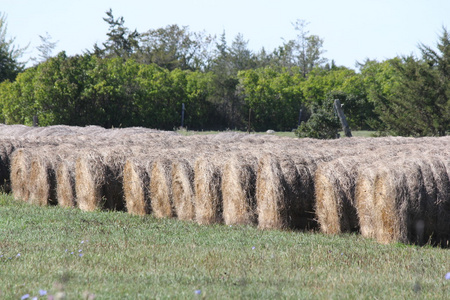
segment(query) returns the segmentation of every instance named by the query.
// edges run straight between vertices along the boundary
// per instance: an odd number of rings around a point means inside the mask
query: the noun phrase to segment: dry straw
[[[13,152],[11,162],[11,187],[14,198],[18,200],[28,201],[29,197],[28,181],[32,157],[32,151],[29,149],[18,149]]]
[[[178,159],[174,159],[172,165],[172,189],[173,205],[178,219],[183,220],[195,220],[195,198],[194,179],[194,175],[193,164],[192,159],[180,158]]]
[[[173,203],[172,196],[172,178],[171,171],[172,165],[170,157],[172,155],[168,154],[169,157],[159,156],[161,157],[156,158],[151,169],[150,182],[150,190],[151,206],[152,212],[156,218],[173,217],[174,215]]]
[[[123,177],[124,185],[123,185],[126,208],[129,213],[137,215],[142,215],[149,214],[151,211],[149,190],[150,184],[150,172],[153,159],[149,154],[144,156],[139,156],[131,158],[128,158],[124,166]]]
[[[377,174],[375,180],[375,208],[374,213],[375,237],[381,243],[401,242],[406,243],[423,242],[424,222],[425,191],[423,179],[420,167],[413,158],[391,161],[383,161],[379,165],[375,166]]]
[[[82,210],[87,211],[92,211],[103,208],[104,204],[104,187],[106,184],[106,166],[103,160],[103,156],[96,151],[91,150],[80,151],[80,152],[76,162],[75,173],[76,171],[76,199],[78,207]]]
[[[42,206],[50,204],[57,204],[56,193],[56,165],[61,159],[62,150],[61,147],[45,146],[37,149],[33,154],[30,166],[30,170],[28,179],[29,201],[30,203]]]
[[[439,156],[426,155],[421,161],[421,168],[424,179],[424,184],[426,193],[425,224],[424,233],[426,237],[431,237],[431,243],[448,246],[448,242],[450,241],[450,180],[444,164],[445,157]]]
[[[132,155],[131,150],[119,147],[109,147],[105,148],[100,148],[96,150],[85,150],[78,153],[75,170],[76,174],[76,186],[77,204],[83,210],[91,211],[102,208],[117,210],[124,210],[123,187],[123,168],[127,157]]]
[[[278,158],[270,154],[266,154],[259,160],[257,176],[256,191],[258,223],[258,227],[261,229],[282,229],[288,227],[288,213],[289,203],[287,203],[287,199],[285,191],[285,186],[283,173]]]
[[[250,154],[236,153],[226,162],[223,171],[222,183],[223,209],[223,216],[225,224],[229,225],[240,224],[256,224],[256,200],[255,196],[256,188],[256,175],[258,163],[257,158]]]
[[[218,154],[214,156],[206,156],[197,158],[194,169],[194,183],[196,198],[195,212],[196,220],[199,224],[206,224],[221,223],[223,220],[223,206],[221,188],[222,172],[221,168],[224,157],[224,155]]]
[[[329,234],[339,234],[343,232],[359,231],[360,223],[358,218],[355,192],[356,188],[356,180],[360,165],[371,161],[375,158],[369,154],[361,156],[346,156],[327,162],[320,164],[316,172],[315,177],[316,209],[317,218],[322,232]]]
[[[375,187],[375,179],[377,175],[376,169],[370,164],[364,164],[360,166],[355,185],[355,204],[358,216],[360,231],[361,235],[368,238],[375,238],[376,229],[375,226],[375,196],[376,192]]]
[[[71,157],[71,158],[60,161],[56,169],[56,181],[57,183],[56,188],[56,192],[58,204],[63,207],[76,207],[76,200],[75,177],[75,164],[76,156]]]

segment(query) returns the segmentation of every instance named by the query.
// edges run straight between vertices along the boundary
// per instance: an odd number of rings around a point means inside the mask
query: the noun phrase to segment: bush
[[[340,123],[337,117],[335,116],[333,111],[332,111],[322,109],[312,114],[310,118],[307,122],[302,122],[295,132],[296,136],[303,138],[305,137],[321,139],[330,139],[337,138],[340,127]]]

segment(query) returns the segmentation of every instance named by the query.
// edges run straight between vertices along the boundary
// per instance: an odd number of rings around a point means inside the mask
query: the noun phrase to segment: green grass
[[[450,271],[450,250],[427,247],[406,246],[401,244],[383,245],[356,235],[327,236],[317,233],[278,231],[263,231],[247,226],[204,226],[172,219],[156,219],[151,216],[142,217],[132,216],[122,212],[83,212],[77,209],[66,209],[58,207],[38,207],[15,201],[9,195],[0,195],[0,299],[19,299],[23,295],[37,296],[41,288],[53,295],[63,290],[68,299],[81,299],[91,293],[98,299],[161,299],[165,298],[188,299],[206,298],[213,299],[375,299],[448,298],[450,294],[450,280],[445,280],[444,275]],[[201,291],[198,296],[194,291]]]
[[[187,130],[181,129],[183,130],[177,130],[178,133],[185,136],[195,135],[199,135],[216,134],[220,132],[218,131],[193,131]],[[374,137],[376,132],[372,131],[352,131],[352,136],[357,137]],[[270,135],[275,135],[283,137],[292,137],[292,138],[296,137],[295,133],[291,131],[288,131],[284,132],[275,132]],[[345,137],[345,135],[343,131],[341,131],[340,134],[341,137]],[[268,134],[265,132],[257,132],[259,133],[254,133],[257,134]],[[245,132],[243,131],[234,131],[237,132]]]

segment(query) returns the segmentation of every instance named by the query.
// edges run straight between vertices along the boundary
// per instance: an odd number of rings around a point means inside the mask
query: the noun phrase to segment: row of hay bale
[[[98,209],[124,210],[137,215],[152,214],[157,217],[173,217],[183,220],[191,220],[203,224],[223,223],[228,224],[251,224],[263,229],[313,229],[317,227],[324,233],[333,234],[355,231],[384,243],[396,241],[418,243],[431,242],[445,244],[450,238],[450,185],[449,181],[450,161],[450,137],[432,138],[348,138],[330,141],[284,138],[266,135],[251,135],[231,132],[213,135],[182,136],[169,132],[162,132],[141,128],[112,129],[59,126],[38,129],[18,127],[12,131],[22,132],[16,136],[1,133],[7,131],[4,124],[0,129],[2,172],[3,180],[11,179],[12,193],[16,198],[40,205],[55,204],[90,211]]]
[[[330,234],[338,234],[343,232],[358,231],[364,236],[374,238],[383,244],[397,241],[422,244],[429,242],[448,246],[450,239],[450,182],[449,178],[450,164],[450,147],[435,148],[431,145],[424,144],[411,146],[406,151],[404,147],[391,147],[387,149],[380,148],[379,152],[374,155],[358,156],[346,156],[321,164],[316,172],[315,178],[316,200],[316,214],[322,232]]]

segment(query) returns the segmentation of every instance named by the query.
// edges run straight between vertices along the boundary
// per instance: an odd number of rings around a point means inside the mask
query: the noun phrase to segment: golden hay
[[[30,168],[32,157],[32,151],[28,149],[18,149],[13,152],[11,162],[11,188],[13,196],[17,200],[22,200],[27,202],[29,198],[28,181]]]
[[[194,178],[194,172],[192,164],[189,159],[174,159],[172,166],[172,192],[174,209],[178,219],[183,220],[195,220],[195,201]]]
[[[360,166],[358,174],[356,180],[355,189],[355,204],[357,211],[359,222],[361,235],[368,238],[375,238],[375,234],[376,230],[374,221],[375,205],[375,179],[377,175],[375,168],[371,167],[370,164],[365,164]]]
[[[150,167],[152,163],[152,158],[149,156],[139,156],[132,158],[128,158],[124,166],[123,177],[123,185],[126,208],[129,213],[137,215],[142,215],[149,214],[151,210],[149,191],[150,181]]]
[[[239,153],[232,156],[225,164],[223,172],[222,183],[223,209],[223,216],[225,224],[229,225],[240,224],[256,224],[256,200],[255,196],[257,164],[257,159],[251,155]]]
[[[407,160],[403,159],[392,161],[383,161],[376,169],[377,175],[375,179],[375,207],[374,214],[375,236],[378,241],[385,244],[393,242],[414,243],[420,243],[427,238],[423,236],[425,194],[422,174],[419,165],[413,162],[413,157]]]
[[[75,171],[76,177],[75,185],[76,187],[76,201],[79,208],[85,211],[92,211],[103,208],[104,195],[103,188],[106,183],[106,167],[102,155],[95,151],[81,151],[76,161]]]
[[[431,156],[427,155],[422,158],[420,164],[424,180],[424,184],[426,192],[425,223],[425,236],[430,237],[433,244],[448,245],[450,238],[450,180],[444,164],[445,157],[437,156]]]
[[[363,163],[371,158],[364,156],[355,157],[352,156],[348,157],[341,157],[329,162],[322,163],[318,168],[315,175],[316,207],[316,212],[321,231],[327,234],[337,234],[359,230],[359,224],[355,200],[355,187],[359,164]]]
[[[172,179],[171,174],[171,167],[172,167],[170,159],[163,157],[159,157],[154,161],[151,169],[150,180],[150,188],[151,208],[153,213],[155,217],[160,218],[169,217],[173,217],[174,213],[172,195],[172,188],[171,184]]]
[[[216,156],[206,156],[197,158],[194,169],[194,184],[196,197],[195,208],[196,221],[200,224],[206,224],[221,223],[223,220],[223,207],[221,189],[221,168],[220,168],[223,157],[218,155]]]
[[[100,208],[104,208],[116,210],[120,210],[124,209],[123,189],[123,168],[127,156],[132,155],[131,149],[126,149],[119,147],[107,147],[94,150],[85,150],[79,152],[75,167],[76,180],[75,180],[77,200],[77,204],[81,209],[89,211],[95,210]]]
[[[288,227],[288,209],[289,203],[286,203],[285,186],[282,172],[279,160],[274,156],[270,154],[265,154],[259,161],[257,176],[256,189],[257,212],[258,218],[258,227],[261,229],[282,229]]]
[[[56,166],[60,159],[59,153],[61,149],[51,146],[45,146],[39,148],[35,151],[31,161],[30,170],[28,179],[29,201],[30,203],[42,206],[50,204],[57,204],[56,195]]]
[[[67,159],[60,161],[56,169],[56,192],[58,204],[63,207],[76,207],[76,200],[75,177],[75,156],[70,159]]]

